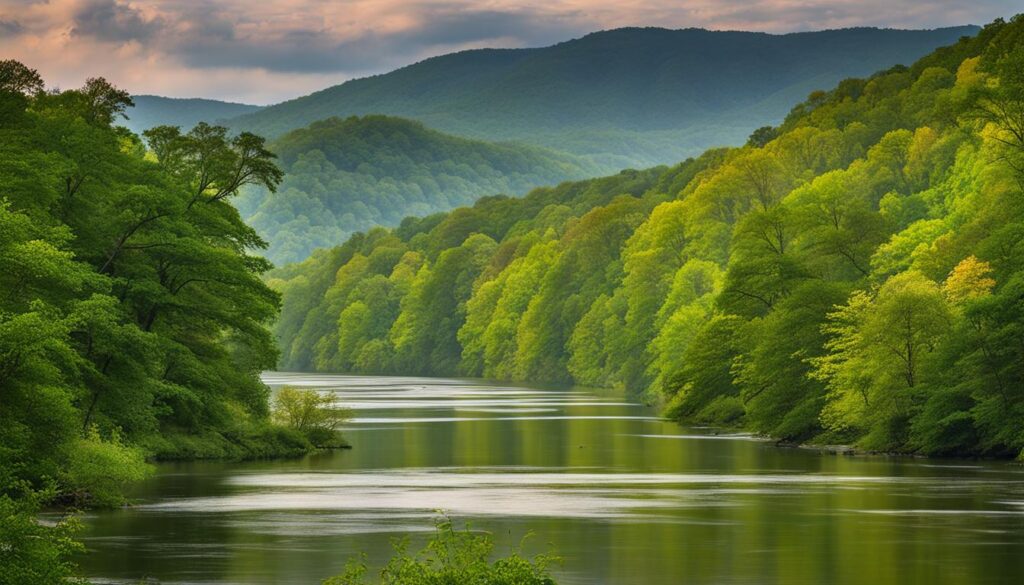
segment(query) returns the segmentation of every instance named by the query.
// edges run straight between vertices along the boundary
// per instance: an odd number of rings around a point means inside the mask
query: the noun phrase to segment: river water
[[[461,380],[270,373],[264,379],[273,386],[292,385],[332,392],[355,413],[344,433],[354,449],[313,455],[301,460],[164,464],[135,494],[137,506],[86,515],[84,570],[98,583],[137,583],[146,577],[164,583],[268,584],[314,583],[341,570],[349,557],[365,551],[372,566],[388,558],[394,537],[409,536],[414,547],[427,538],[439,509],[458,523],[494,533],[499,552],[507,552],[532,531],[523,548],[528,554],[552,551],[564,559],[556,574],[561,584],[951,584],[1024,583],[1024,469],[1013,464],[832,455],[782,447],[744,435],[684,427],[660,420],[655,411],[611,394],[578,389],[553,390]]]

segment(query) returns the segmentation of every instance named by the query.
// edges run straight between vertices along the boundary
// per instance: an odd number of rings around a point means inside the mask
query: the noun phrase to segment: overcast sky
[[[630,26],[696,27],[763,31],[776,33],[856,26],[927,28],[965,24],[980,24],[1024,10],[1022,0],[547,0],[541,1],[487,0],[0,0],[0,58],[16,58],[39,70],[51,86],[75,87],[88,76],[101,75],[134,93],[150,93],[180,97],[206,97],[263,104],[302,95],[352,78],[386,71],[432,56],[466,48],[544,46],[602,29]]]

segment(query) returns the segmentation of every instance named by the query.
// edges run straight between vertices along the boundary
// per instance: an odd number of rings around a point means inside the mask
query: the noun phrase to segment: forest
[[[255,186],[244,189],[234,203],[244,218],[270,245],[260,253],[276,264],[305,260],[313,249],[335,245],[355,233],[379,226],[395,226],[406,216],[425,215],[471,204],[482,196],[496,194],[521,195],[535,187],[599,174],[595,166],[577,157],[537,147],[511,143],[492,143],[451,136],[429,129],[416,121],[384,116],[329,118],[286,134],[267,146],[277,156],[286,176],[273,194],[265,187]]]
[[[675,422],[741,429],[789,443],[844,445],[887,454],[1024,458],[1024,74],[1024,16],[1016,16],[905,65],[809,94],[779,125],[757,128],[743,146],[715,148],[676,164],[521,190],[594,170],[571,155],[442,135],[416,122],[379,116],[326,119],[268,142],[260,135],[202,122],[188,128],[158,124],[137,135],[122,125],[133,103],[129,93],[96,76],[77,89],[48,88],[37,71],[16,60],[0,60],[0,583],[83,583],[74,561],[84,551],[76,509],[124,507],[131,487],[152,475],[157,461],[211,459],[231,461],[296,457],[342,443],[336,431],[349,415],[328,392],[285,386],[273,399],[260,374],[268,370],[470,377],[548,385],[610,388],[658,407]],[[492,536],[455,528],[445,516],[421,554],[399,541],[382,574],[397,583],[450,581],[469,574],[485,582],[552,583],[549,554],[495,558]],[[573,436],[549,452],[567,462],[586,462],[594,453]],[[327,583],[362,583],[370,570],[360,556]],[[572,396],[565,407],[643,406]],[[476,480],[482,466],[457,474],[444,466],[416,473]],[[657,486],[672,485],[659,473],[619,473]],[[349,478],[367,470],[341,466],[317,480]],[[816,470],[791,477],[828,482],[845,478]],[[507,409],[466,422],[507,422]],[[661,426],[661,418],[629,415],[619,419]],[[391,498],[405,507],[419,487]],[[586,503],[594,482],[571,495]],[[635,447],[650,435],[622,433]],[[420,426],[448,418],[409,417]],[[496,476],[533,467],[511,464]],[[529,423],[574,418],[557,414]],[[262,497],[253,484],[238,491]]]
[[[149,460],[299,455],[315,448],[307,434],[270,420],[269,389],[258,379],[261,371],[275,366],[278,351],[267,327],[277,313],[281,298],[260,278],[272,265],[252,252],[267,245],[242,220],[230,200],[247,184],[274,190],[283,176],[262,139],[246,132],[230,138],[223,127],[200,124],[187,133],[165,126],[148,130],[143,139],[116,125],[132,99],[102,78],[90,78],[80,90],[46,90],[38,73],[15,60],[0,61],[0,322],[0,583],[60,583],[74,573],[68,555],[82,548],[72,538],[76,522],[71,518],[52,525],[34,521],[42,505],[62,504],[71,508],[121,506],[126,487],[150,474]]]
[[[866,450],[944,455],[1018,456],[1024,446],[1020,423],[1024,406],[1024,17],[1000,20],[907,66],[897,66],[864,79],[846,79],[829,91],[816,91],[792,110],[780,126],[757,129],[743,147],[715,149],[675,165],[534,190],[523,198],[487,197],[468,207],[354,235],[342,245],[269,273],[267,281],[283,298],[282,312],[274,327],[284,369],[454,376],[612,387],[665,406],[667,415],[684,421],[739,426],[785,441],[853,444]]]

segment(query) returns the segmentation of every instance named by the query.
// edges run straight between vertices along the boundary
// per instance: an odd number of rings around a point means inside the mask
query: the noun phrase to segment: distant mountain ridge
[[[275,195],[261,189],[250,189],[234,201],[245,220],[271,244],[265,255],[277,264],[305,259],[314,248],[336,245],[357,231],[367,231],[377,226],[395,226],[406,216],[431,214],[474,203],[479,198],[491,195],[521,195],[536,187],[593,176],[599,171],[580,158],[530,145],[486,142],[448,135],[425,127],[422,123],[400,118],[378,115],[362,117],[328,118],[282,136],[269,144],[287,175]]]
[[[800,102],[813,90],[832,86],[844,78],[865,76],[901,63],[909,63],[936,48],[977,33],[979,27],[965,26],[928,30],[858,28],[783,34],[702,30],[698,29],[625,28],[594,33],[545,48],[470,50],[436,57],[381,75],[354,80],[234,118],[229,125],[273,137],[329,116],[384,114],[413,118],[444,132],[489,140],[518,140],[588,157],[606,170],[672,162],[715,145],[741,143],[754,127],[781,122],[792,103]]]
[[[181,126],[186,131],[202,120],[211,123],[223,122],[228,119],[261,110],[261,106],[199,98],[173,98],[151,95],[132,95],[135,106],[127,111],[128,120],[123,120],[119,123],[140,135],[144,130],[161,125]]]

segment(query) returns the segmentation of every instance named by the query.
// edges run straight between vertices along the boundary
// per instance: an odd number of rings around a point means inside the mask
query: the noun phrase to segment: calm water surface
[[[135,583],[146,577],[165,583],[267,584],[316,582],[341,570],[347,558],[363,550],[376,565],[388,557],[393,537],[408,536],[417,544],[430,532],[436,510],[445,510],[457,522],[494,533],[500,550],[506,552],[532,530],[525,552],[554,551],[565,560],[558,572],[560,583],[685,584],[951,584],[1024,583],[1024,469],[1011,464],[821,455],[810,451],[783,449],[741,434],[720,434],[661,421],[654,411],[612,395],[580,390],[556,391],[461,380],[272,373],[264,377],[269,384],[311,387],[334,394],[356,414],[344,432],[354,448],[290,461],[166,464],[138,490],[134,508],[89,514],[85,539],[91,553],[82,559],[86,571],[96,582]]]

